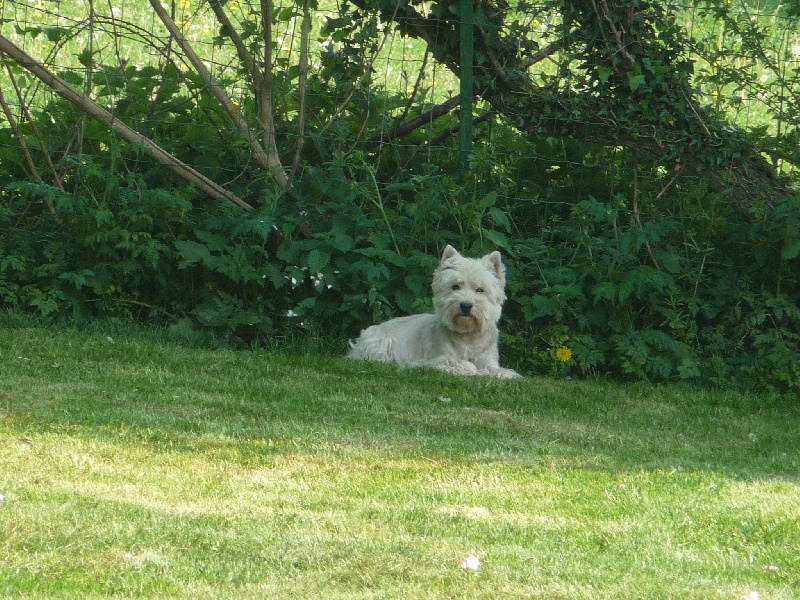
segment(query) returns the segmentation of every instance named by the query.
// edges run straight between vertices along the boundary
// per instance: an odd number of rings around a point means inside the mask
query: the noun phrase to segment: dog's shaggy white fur
[[[392,363],[407,366],[429,366],[460,375],[483,375],[507,378],[520,377],[515,371],[499,367],[497,324],[505,298],[505,270],[500,253],[496,251],[479,259],[465,258],[452,247],[448,245],[434,274],[432,285],[435,314],[423,314],[397,318],[362,331],[358,339],[350,342],[349,358]]]

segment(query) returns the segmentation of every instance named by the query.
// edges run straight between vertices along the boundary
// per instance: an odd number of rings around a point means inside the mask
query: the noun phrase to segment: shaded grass
[[[351,598],[474,598],[523,597],[738,598],[755,589],[764,598],[793,598],[798,592],[800,417],[797,402],[685,389],[532,379],[518,382],[460,378],[423,370],[407,371],[331,358],[194,349],[135,337],[68,334],[36,329],[0,329],[0,527],[0,594],[39,597],[70,596]],[[484,562],[476,574],[461,572],[459,561],[473,552]]]

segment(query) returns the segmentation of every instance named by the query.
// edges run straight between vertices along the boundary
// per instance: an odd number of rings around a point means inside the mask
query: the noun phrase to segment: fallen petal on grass
[[[474,555],[468,555],[461,563],[461,568],[465,570],[477,571],[479,568],[481,563],[478,557]]]

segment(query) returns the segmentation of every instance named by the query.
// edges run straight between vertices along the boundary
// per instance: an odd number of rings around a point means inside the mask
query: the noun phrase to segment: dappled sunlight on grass
[[[72,335],[36,330],[0,330],[0,437],[4,450],[0,475],[0,578],[3,592],[36,594],[251,597],[531,597],[637,597],[736,598],[758,588],[764,597],[788,597],[797,584],[799,417],[795,404],[686,389],[538,379],[504,382],[459,378],[428,370],[406,371],[337,359],[200,350],[133,339]],[[474,554],[479,569],[460,568]]]

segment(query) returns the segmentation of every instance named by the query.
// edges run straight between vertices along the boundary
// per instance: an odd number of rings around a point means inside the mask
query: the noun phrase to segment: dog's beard
[[[456,333],[471,333],[481,329],[483,321],[476,313],[465,314],[457,310],[450,318],[449,323],[449,328]]]

